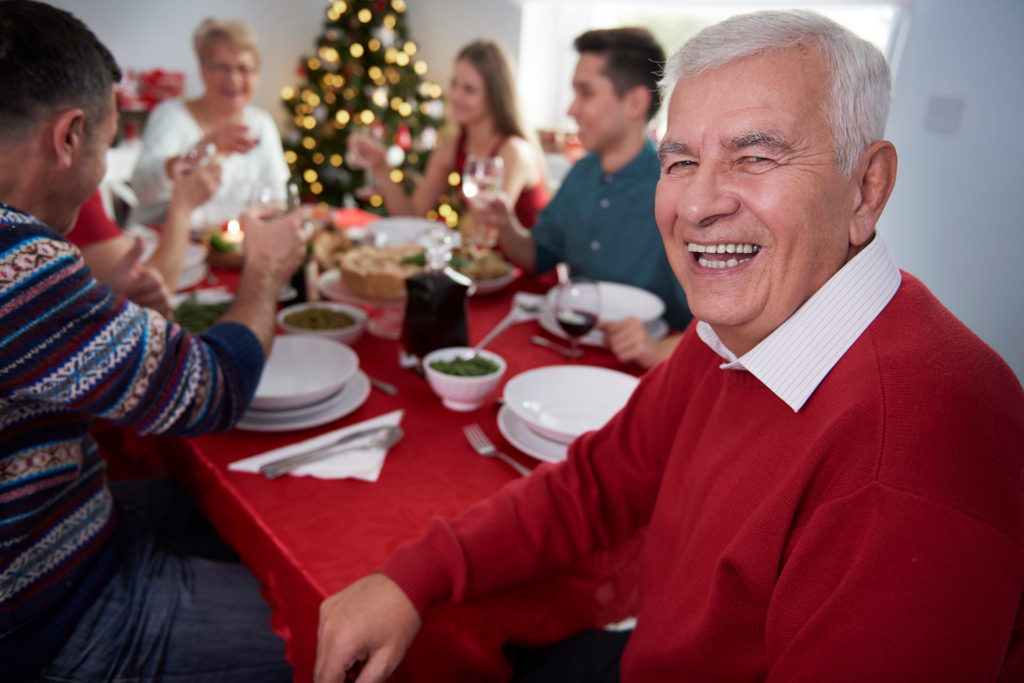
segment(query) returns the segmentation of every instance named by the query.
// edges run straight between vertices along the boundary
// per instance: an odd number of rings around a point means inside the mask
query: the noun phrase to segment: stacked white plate
[[[509,442],[524,452],[541,460],[555,462],[565,459],[568,444],[582,433],[600,428],[626,404],[639,380],[631,375],[605,368],[582,365],[559,365],[539,368],[520,373],[506,383],[503,394],[504,404],[498,415],[499,430]]]
[[[370,380],[359,368],[358,355],[348,346],[332,339],[299,335],[283,335],[275,338],[271,353],[267,360],[253,401],[236,426],[250,431],[287,431],[322,425],[347,415],[361,406],[370,394]]]
[[[599,281],[600,303],[599,322],[611,322],[634,316],[644,323],[652,337],[656,339],[662,338],[670,331],[663,317],[666,305],[657,295],[640,288],[626,284],[604,281]],[[550,333],[567,340],[568,336],[560,327],[554,315],[556,287],[547,292],[545,309],[538,318],[540,326]],[[596,328],[579,339],[581,344],[598,347],[605,346],[603,333]]]

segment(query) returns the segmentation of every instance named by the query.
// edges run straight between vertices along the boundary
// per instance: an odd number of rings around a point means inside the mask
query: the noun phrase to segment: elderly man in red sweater
[[[890,71],[878,50],[827,19],[808,12],[765,12],[731,18],[698,34],[669,61],[662,86],[671,94],[655,213],[670,260],[696,319],[671,357],[646,375],[624,410],[601,429],[578,438],[566,463],[541,469],[452,520],[435,520],[421,538],[403,547],[379,570],[323,602],[317,680],[336,681],[361,662],[360,683],[380,680],[400,662],[428,605],[446,599],[455,602],[539,576],[646,529],[639,614],[619,666],[622,681],[825,681],[1024,680],[1024,496],[1024,392],[1008,366],[939,303],[920,281],[895,267],[875,226],[895,183],[895,147],[882,139],[890,94]]]

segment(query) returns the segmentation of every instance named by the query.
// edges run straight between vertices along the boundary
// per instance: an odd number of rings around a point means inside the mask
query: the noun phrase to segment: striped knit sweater
[[[202,337],[191,335],[153,311],[127,302],[93,279],[75,247],[35,219],[0,203],[0,657],[8,674],[14,657],[28,669],[43,665],[66,638],[77,619],[113,573],[116,559],[113,538],[116,520],[100,454],[88,431],[94,415],[145,433],[196,434],[230,428],[252,398],[264,358],[257,339],[246,327],[235,323],[218,324]]]

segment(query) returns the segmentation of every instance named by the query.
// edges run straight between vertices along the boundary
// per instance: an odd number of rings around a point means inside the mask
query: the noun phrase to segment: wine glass
[[[503,186],[504,178],[503,158],[497,156],[480,156],[469,154],[466,159],[462,175],[462,191],[465,197],[471,202],[486,203],[495,198]]]
[[[573,277],[558,286],[556,290],[554,314],[557,323],[570,339],[573,357],[580,358],[584,353],[579,347],[579,339],[593,329],[599,321],[600,307],[600,291],[597,281],[582,277]]]
[[[252,186],[252,192],[249,200],[248,209],[264,220],[271,220],[285,215],[289,210],[289,193],[287,187],[278,188],[275,184],[258,182]]]
[[[479,206],[485,205],[496,197],[502,189],[504,181],[504,171],[502,158],[498,156],[477,156],[472,154],[467,156],[462,173],[462,192],[471,206],[475,204]],[[480,246],[492,247],[497,243],[496,235],[486,233],[486,226],[476,224],[472,241]]]

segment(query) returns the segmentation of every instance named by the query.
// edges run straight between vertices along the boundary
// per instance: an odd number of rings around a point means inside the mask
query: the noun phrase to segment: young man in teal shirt
[[[579,138],[589,154],[575,164],[531,231],[524,229],[504,202],[496,200],[478,215],[478,219],[500,227],[499,243],[508,258],[528,272],[539,274],[551,270],[559,261],[568,263],[573,274],[634,285],[657,294],[666,304],[666,319],[672,329],[683,330],[691,318],[684,294],[669,265],[654,217],[654,195],[661,168],[647,126],[660,107],[656,78],[666,55],[646,29],[623,28],[587,31],[573,43],[580,56],[573,79],[574,98],[568,113],[577,121]],[[678,332],[659,340],[653,339],[639,319],[631,318],[602,326],[609,346],[620,360],[650,367],[668,355],[678,340]]]

